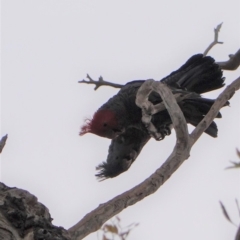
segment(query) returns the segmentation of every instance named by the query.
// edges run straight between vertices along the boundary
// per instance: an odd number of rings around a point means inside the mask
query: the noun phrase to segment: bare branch
[[[1,153],[6,143],[6,141],[8,137],[7,133],[5,136],[4,135],[0,141],[0,153]]]
[[[101,75],[97,81],[92,79],[89,75],[88,73],[86,77],[86,78],[90,79],[88,80],[87,81],[83,79],[82,81],[78,81],[78,83],[81,83],[92,84],[96,85],[94,89],[95,90],[97,90],[99,87],[104,86],[110,86],[116,88],[120,88],[124,85],[119,84],[106,81],[102,78],[102,77]]]
[[[239,67],[240,63],[240,49],[234,54],[230,54],[229,56],[229,60],[224,62],[215,62],[224,70],[235,70]]]
[[[203,55],[206,56],[211,49],[211,48],[217,44],[223,44],[223,42],[219,42],[218,39],[218,35],[220,30],[223,23],[222,23],[218,25],[217,26],[214,30],[214,39],[213,41],[207,48],[204,52]]]
[[[240,49],[234,54],[230,54],[229,56],[229,60],[224,62],[215,62],[224,70],[236,70],[240,65]],[[77,82],[80,83],[91,84],[95,85],[94,91],[95,89],[96,91],[99,87],[104,86],[108,86],[116,88],[121,88],[125,85],[109,82],[110,81],[105,81],[101,75],[98,80],[94,80],[87,74],[86,78],[89,80],[83,80]],[[223,42],[218,41],[219,33],[223,23],[222,23],[218,25],[217,26],[214,30],[214,38],[213,42],[209,45],[205,51],[204,50],[203,56],[206,56],[211,49],[217,44],[223,44]],[[163,104],[161,103],[160,109],[162,108]]]

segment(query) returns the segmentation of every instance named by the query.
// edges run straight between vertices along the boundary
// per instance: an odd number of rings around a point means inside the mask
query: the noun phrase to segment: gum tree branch
[[[240,65],[240,49],[234,54],[230,54],[229,56],[229,60],[228,60],[224,62],[215,62],[224,70],[236,70]],[[96,91],[99,87],[104,86],[108,86],[116,88],[120,88],[124,86],[125,85],[109,82],[110,81],[105,81],[101,75],[98,80],[93,80],[88,73],[86,77],[88,80],[82,79],[84,80],[78,81],[78,83],[91,84],[95,85],[94,91],[95,89]],[[214,30],[214,39],[212,43],[207,47],[203,54],[205,57],[209,52],[216,44],[223,44],[223,42],[221,42],[218,40],[219,36],[219,33],[223,23],[220,23]]]
[[[213,41],[207,48],[204,52],[203,55],[206,56],[211,49],[217,44],[223,44],[223,42],[219,42],[218,39],[219,33],[223,23],[222,23],[218,25],[217,26],[214,30],[214,39]]]
[[[93,80],[89,75],[88,73],[86,77],[89,80],[84,80],[84,79],[80,81],[77,82],[79,83],[94,84],[95,86],[94,90],[96,90],[100,87],[103,86],[110,86],[116,88],[121,88],[123,85],[115,83],[109,82],[104,80],[102,76],[100,76],[98,80]]]
[[[229,56],[229,60],[224,62],[215,62],[224,70],[232,70],[232,71],[237,69],[240,65],[240,49],[234,54],[230,54]]]
[[[230,70],[232,71],[237,69],[240,65],[240,49],[234,54],[230,54],[229,56],[229,60],[222,62],[215,62],[224,70]],[[77,82],[80,83],[91,84],[95,85],[94,91],[95,90],[102,86],[108,86],[116,88],[120,88],[124,86],[125,85],[109,82],[110,81],[105,81],[101,75],[98,80],[93,80],[87,73],[87,77],[85,77],[89,80],[83,80]],[[205,56],[215,44],[219,43],[223,43],[221,42],[214,43],[214,42],[209,45],[209,46],[205,51],[203,54]],[[218,27],[220,26],[219,24],[215,30],[215,34],[218,38],[218,35],[216,35],[217,30],[221,28]],[[164,104],[160,104],[159,108],[162,109],[163,105]],[[179,101],[183,100],[180,97]],[[211,48],[208,48],[210,47],[211,45]]]
[[[234,54],[230,54],[229,56],[229,60],[228,60],[224,62],[215,62],[222,68],[220,69],[227,70],[235,70],[239,67],[240,63],[240,49]],[[206,56],[211,49],[217,44],[223,44],[223,42],[220,42],[218,41],[219,33],[223,23],[220,23],[214,30],[214,39],[213,41],[207,48],[204,52],[203,55]]]
[[[54,240],[71,240],[70,236],[66,230],[61,227],[54,226],[52,223],[52,219],[48,209],[42,204],[38,202],[38,199],[27,191],[13,187],[14,188],[8,187],[2,183],[0,183],[0,239],[9,240],[33,240],[37,239]]]

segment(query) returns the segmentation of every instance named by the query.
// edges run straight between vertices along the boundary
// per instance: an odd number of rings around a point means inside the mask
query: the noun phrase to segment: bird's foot
[[[158,136],[158,138],[154,138],[159,141],[164,139],[166,137],[164,136],[169,136],[171,134],[171,130],[170,126],[166,125],[164,125],[159,128],[158,129],[158,133],[157,131],[156,136]]]

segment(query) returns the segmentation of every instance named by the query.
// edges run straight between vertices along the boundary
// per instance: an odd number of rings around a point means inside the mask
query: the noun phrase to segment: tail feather
[[[215,62],[213,58],[209,56],[205,57],[201,54],[198,54],[193,56],[181,67],[176,71],[172,72],[170,75],[160,81],[166,82],[170,86],[180,89],[184,89],[188,91],[199,93],[203,93],[218,89],[224,86],[224,79],[222,76],[222,72],[219,66]]]
[[[216,101],[213,99],[202,98],[198,97],[200,98],[186,99],[182,102],[180,104],[182,111],[190,117],[200,116],[204,116],[207,114],[214,103]],[[220,111],[215,118],[220,118],[222,117]],[[229,102],[227,101],[224,106],[228,106],[229,104]]]
[[[184,100],[179,104],[188,123],[192,124],[193,126],[197,126],[199,123],[209,111],[215,101],[216,100],[211,99],[201,98],[195,98],[191,99],[186,99]],[[218,131],[217,126],[215,122],[212,122],[209,127],[205,130],[205,134],[206,133],[213,137],[217,137],[217,133]],[[216,117],[217,118],[221,118],[222,116],[220,112],[219,111]],[[227,103],[223,106],[228,106],[230,102],[225,102]]]
[[[211,136],[215,138],[217,137],[218,131],[217,124],[213,121],[210,125],[204,132]],[[189,123],[196,127],[201,121],[202,121],[203,117],[197,117],[199,118],[191,119],[191,121],[189,121]]]

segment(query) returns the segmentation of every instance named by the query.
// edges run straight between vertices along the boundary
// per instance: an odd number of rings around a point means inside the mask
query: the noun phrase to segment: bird
[[[142,115],[141,110],[135,103],[136,94],[138,90],[144,82],[144,80],[135,80],[124,85],[116,95],[111,98],[96,111],[92,119],[87,119],[80,132],[81,136],[87,133],[92,133],[102,137],[111,139],[111,143],[108,150],[107,160],[98,165],[96,168],[99,172],[95,175],[100,181],[115,177],[129,169],[151,137],[141,120]],[[214,99],[203,98],[201,94],[224,87],[224,78],[220,67],[215,62],[213,58],[209,56],[204,56],[201,54],[196,54],[188,59],[184,65],[160,81],[168,86],[172,90],[173,94],[180,93],[189,96],[178,103],[188,123],[196,127],[198,124],[208,112],[215,101]],[[152,116],[152,122],[157,129],[161,134],[163,140],[166,135],[170,135],[171,131],[170,127],[172,122],[167,110],[166,109],[157,113]],[[204,132],[213,137],[217,137],[218,129],[214,120]],[[155,104],[162,102],[160,95],[156,92],[152,92],[149,97],[149,101]],[[220,111],[215,118],[221,118]],[[225,107],[230,103],[227,101]]]
[[[173,93],[191,94],[188,98],[181,100],[178,104],[184,115],[187,123],[196,126],[205,116],[215,101],[214,99],[203,98],[201,94],[223,87],[225,78],[223,76],[222,70],[212,57],[201,54],[196,54],[191,57],[177,70],[173,72],[168,76],[160,80],[160,81],[168,86]],[[117,94],[112,97],[95,112],[92,119],[86,119],[85,124],[81,127],[80,136],[82,136],[87,133],[92,133],[105,138],[114,139],[127,131],[128,128],[135,128],[146,133],[149,132],[141,121],[142,115],[141,109],[135,104],[135,100],[137,92],[145,80],[135,80],[124,85]],[[170,134],[168,130],[172,122],[167,110],[166,109],[157,113],[152,116],[152,122],[159,132],[164,136]],[[217,137],[218,129],[214,120],[204,132],[213,137]],[[149,97],[149,101],[155,105],[163,101],[157,92],[152,92]],[[219,112],[215,118],[221,118],[221,113]],[[229,104],[227,101],[225,106]]]

